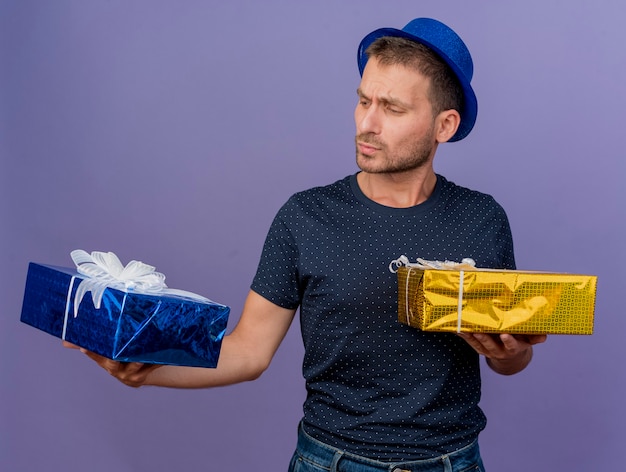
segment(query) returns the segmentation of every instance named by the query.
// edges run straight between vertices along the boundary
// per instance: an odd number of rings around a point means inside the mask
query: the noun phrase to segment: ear
[[[460,116],[459,112],[453,109],[443,111],[436,117],[435,121],[436,139],[438,143],[443,143],[448,141],[456,132],[460,123]]]

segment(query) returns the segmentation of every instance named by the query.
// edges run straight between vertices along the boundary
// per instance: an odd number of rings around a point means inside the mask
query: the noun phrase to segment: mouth
[[[381,149],[369,143],[361,141],[357,141],[357,149],[361,154],[366,155],[371,155],[375,153],[377,151]]]

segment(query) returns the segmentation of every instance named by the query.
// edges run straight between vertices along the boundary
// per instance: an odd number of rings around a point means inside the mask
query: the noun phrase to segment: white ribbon
[[[463,292],[464,286],[463,288],[464,282],[464,271],[460,269],[459,274],[459,290],[458,294],[457,313],[457,333],[461,333],[462,313]]]
[[[66,299],[66,304],[65,309],[61,340],[65,340],[66,338],[67,324],[68,320],[68,316],[70,304],[70,299],[72,291],[76,276],[71,276],[70,282]]]
[[[445,270],[458,270],[471,269],[475,268],[475,261],[470,258],[465,258],[460,262],[455,262],[446,260],[444,261],[431,261],[419,258],[416,259],[417,263],[411,263],[406,256],[402,255],[397,259],[390,262],[389,269],[391,272],[396,273],[399,267],[404,266],[424,270],[428,269]]]
[[[464,258],[460,263],[451,261],[430,261],[419,258],[416,259],[418,263],[410,263],[408,258],[403,255],[397,259],[392,261],[388,267],[391,272],[396,273],[399,267],[405,266],[409,268],[409,273],[407,274],[405,294],[407,299],[405,300],[407,324],[409,321],[409,286],[410,270],[414,268],[422,270],[430,269],[431,270],[455,270],[459,271],[459,286],[457,308],[457,333],[461,332],[462,316],[462,308],[464,284],[464,269],[475,269],[475,261],[470,258]]]
[[[74,318],[78,313],[78,309],[83,298],[87,292],[91,292],[92,299],[95,309],[100,308],[104,291],[108,288],[114,288],[126,292],[132,292],[144,294],[165,295],[178,295],[204,302],[212,301],[195,293],[174,289],[168,289],[165,283],[165,275],[156,271],[156,267],[134,260],[123,266],[118,257],[112,252],[103,252],[95,251],[90,254],[83,250],[75,250],[71,252],[71,257],[75,264],[77,272],[85,277],[78,287],[74,299]],[[71,287],[68,299],[71,295]]]

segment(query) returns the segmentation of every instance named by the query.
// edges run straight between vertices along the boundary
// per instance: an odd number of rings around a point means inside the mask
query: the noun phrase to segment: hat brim
[[[468,79],[455,63],[443,52],[435,45],[424,39],[395,28],[382,28],[372,32],[363,38],[358,49],[358,65],[360,74],[362,75],[368,60],[366,50],[376,39],[389,36],[405,38],[423,44],[432,50],[449,66],[456,76],[462,88],[464,101],[463,108],[460,113],[461,118],[459,126],[456,133],[449,139],[449,142],[459,141],[467,136],[473,128],[477,117],[477,99]]]

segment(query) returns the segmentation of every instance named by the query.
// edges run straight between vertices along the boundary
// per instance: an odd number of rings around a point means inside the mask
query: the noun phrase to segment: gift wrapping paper
[[[455,270],[421,269],[403,266],[397,269],[398,287],[398,321],[425,331],[471,332],[526,334],[584,334],[593,334],[594,313],[597,277],[590,275],[481,269],[469,270]]]
[[[28,270],[21,316],[22,322],[91,351],[117,361],[208,367],[216,367],[230,311],[229,307],[206,299],[200,300],[183,295],[135,293],[108,287],[101,293],[100,309],[96,308],[91,297],[85,296],[80,300],[76,300],[76,292],[85,277],[73,269],[30,263]]]

